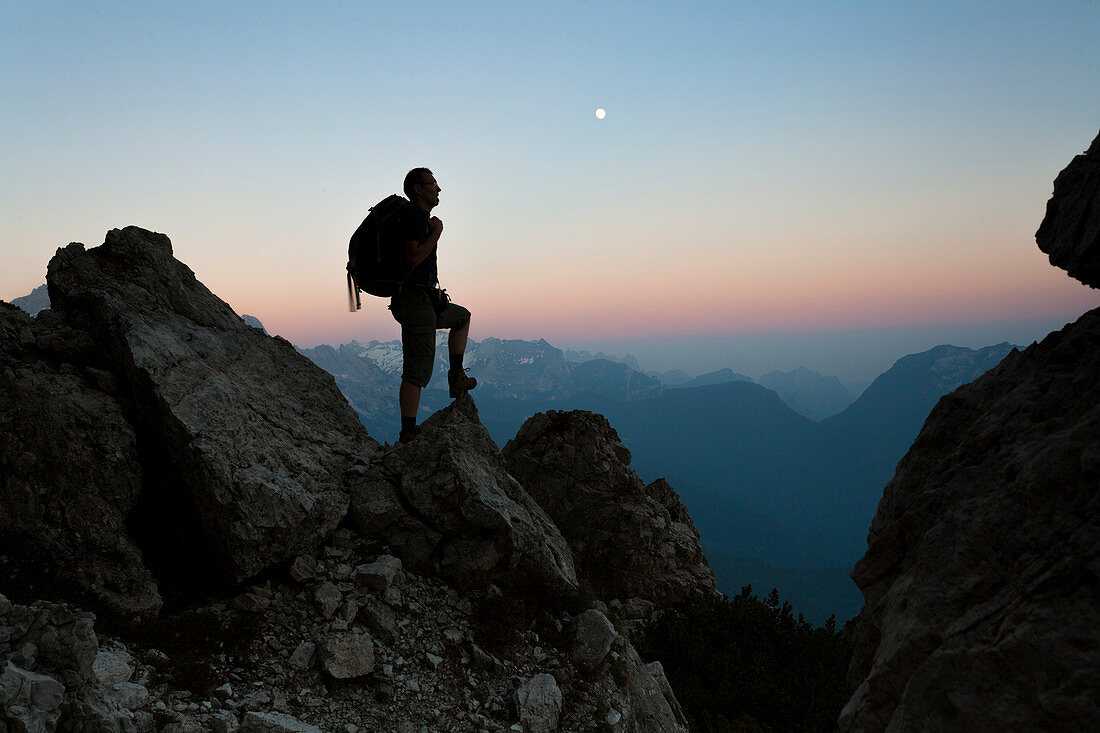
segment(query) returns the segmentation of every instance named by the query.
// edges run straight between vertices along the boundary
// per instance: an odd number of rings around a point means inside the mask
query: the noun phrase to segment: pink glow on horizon
[[[932,281],[895,275],[871,280],[859,272],[846,279],[788,281],[782,290],[764,283],[742,283],[735,289],[666,290],[639,297],[636,290],[589,289],[571,294],[482,292],[467,297],[454,290],[455,299],[470,308],[474,315],[471,337],[479,340],[491,336],[565,341],[630,338],[659,338],[695,335],[858,329],[1066,317],[1071,318],[1100,304],[1097,293],[1068,279],[1062,272],[1052,270],[1039,276],[993,279],[978,283],[966,272]],[[268,297],[245,297],[233,306],[240,312],[258,316],[268,330],[300,346],[397,339],[400,333],[383,300],[364,295],[362,311],[348,313],[345,293],[328,292],[319,297],[273,305]]]

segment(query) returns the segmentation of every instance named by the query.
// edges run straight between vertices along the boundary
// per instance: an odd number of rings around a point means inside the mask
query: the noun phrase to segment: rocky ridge
[[[717,592],[714,577],[701,550],[698,533],[685,507],[665,480],[656,480],[647,486],[629,466],[632,457],[604,416],[580,410],[571,412],[549,411],[528,419],[503,450],[508,471],[519,480],[565,533],[581,580],[604,598],[636,597],[663,604],[679,602],[693,595]]]
[[[509,472],[467,396],[425,422],[417,442],[383,447],[369,438],[331,378],[283,341],[247,324],[174,258],[167,237],[132,227],[109,232],[102,247],[67,246],[49,263],[48,282],[53,307],[33,319],[4,303],[0,309],[0,466],[3,470],[0,623],[0,722],[14,730],[429,730],[600,730],[650,732],[684,730],[683,717],[658,664],[643,665],[629,638],[663,612],[648,598],[601,592],[605,601],[584,602],[591,590],[578,585],[571,549],[549,514]],[[650,492],[665,513],[677,511],[675,492],[665,484]],[[701,575],[699,592],[713,592],[713,578]],[[655,541],[634,551],[660,553],[665,545]],[[97,623],[89,607],[107,615]]]
[[[849,677],[855,692],[839,717],[843,731],[992,730],[1093,730],[1100,726],[1095,682],[1100,674],[1100,443],[1100,312],[1098,308],[1024,351],[1013,351],[994,370],[940,400],[885,491],[869,533],[867,552],[852,573],[866,600],[854,627],[855,652]],[[1095,141],[1088,154],[1078,157],[1059,177],[1037,239],[1052,260],[1094,287],[1100,252],[1095,243],[1096,206],[1100,200],[1100,176],[1094,175],[1100,147]]]

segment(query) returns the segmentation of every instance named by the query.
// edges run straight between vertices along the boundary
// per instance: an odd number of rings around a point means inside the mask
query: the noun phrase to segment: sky
[[[806,365],[859,383],[905,354],[942,343],[979,347],[1006,340],[1025,345],[1100,303],[1100,295],[1049,266],[1033,242],[1057,173],[1096,136],[1100,121],[1100,3],[1093,0],[902,2],[230,2],[5,2],[0,27],[0,253],[0,298],[11,300],[41,284],[52,253],[72,240],[98,246],[108,230],[134,224],[169,235],[177,257],[229,305],[300,346],[396,338],[400,331],[379,298],[349,314],[344,275],[347,240],[373,203],[398,190],[407,169],[427,165],[441,184],[439,262],[442,285],[473,313],[471,337],[544,338],[557,345],[637,353],[644,368],[701,371],[727,366],[751,375]]]

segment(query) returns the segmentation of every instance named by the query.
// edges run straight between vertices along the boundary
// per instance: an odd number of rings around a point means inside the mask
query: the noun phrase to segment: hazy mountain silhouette
[[[43,284],[35,289],[27,295],[13,299],[11,304],[30,314],[28,315],[34,316],[41,311],[50,308],[50,303],[47,285]]]
[[[756,382],[776,392],[791,409],[813,420],[818,421],[839,413],[851,404],[855,399],[836,377],[823,375],[803,367],[789,372],[774,371],[761,376]]]
[[[737,373],[728,368],[724,368],[701,375],[677,386],[682,387],[695,387],[708,386],[736,381],[753,382],[751,378],[745,375]]]
[[[691,381],[692,377],[687,373],[681,369],[675,369],[660,373],[651,371],[646,374],[657,379],[665,386],[674,387],[681,386]]]

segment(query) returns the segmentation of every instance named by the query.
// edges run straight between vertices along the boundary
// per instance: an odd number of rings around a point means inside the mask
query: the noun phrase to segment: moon
[[[604,119],[606,115],[605,109],[601,108],[597,108],[595,112],[596,118],[600,120]]]

